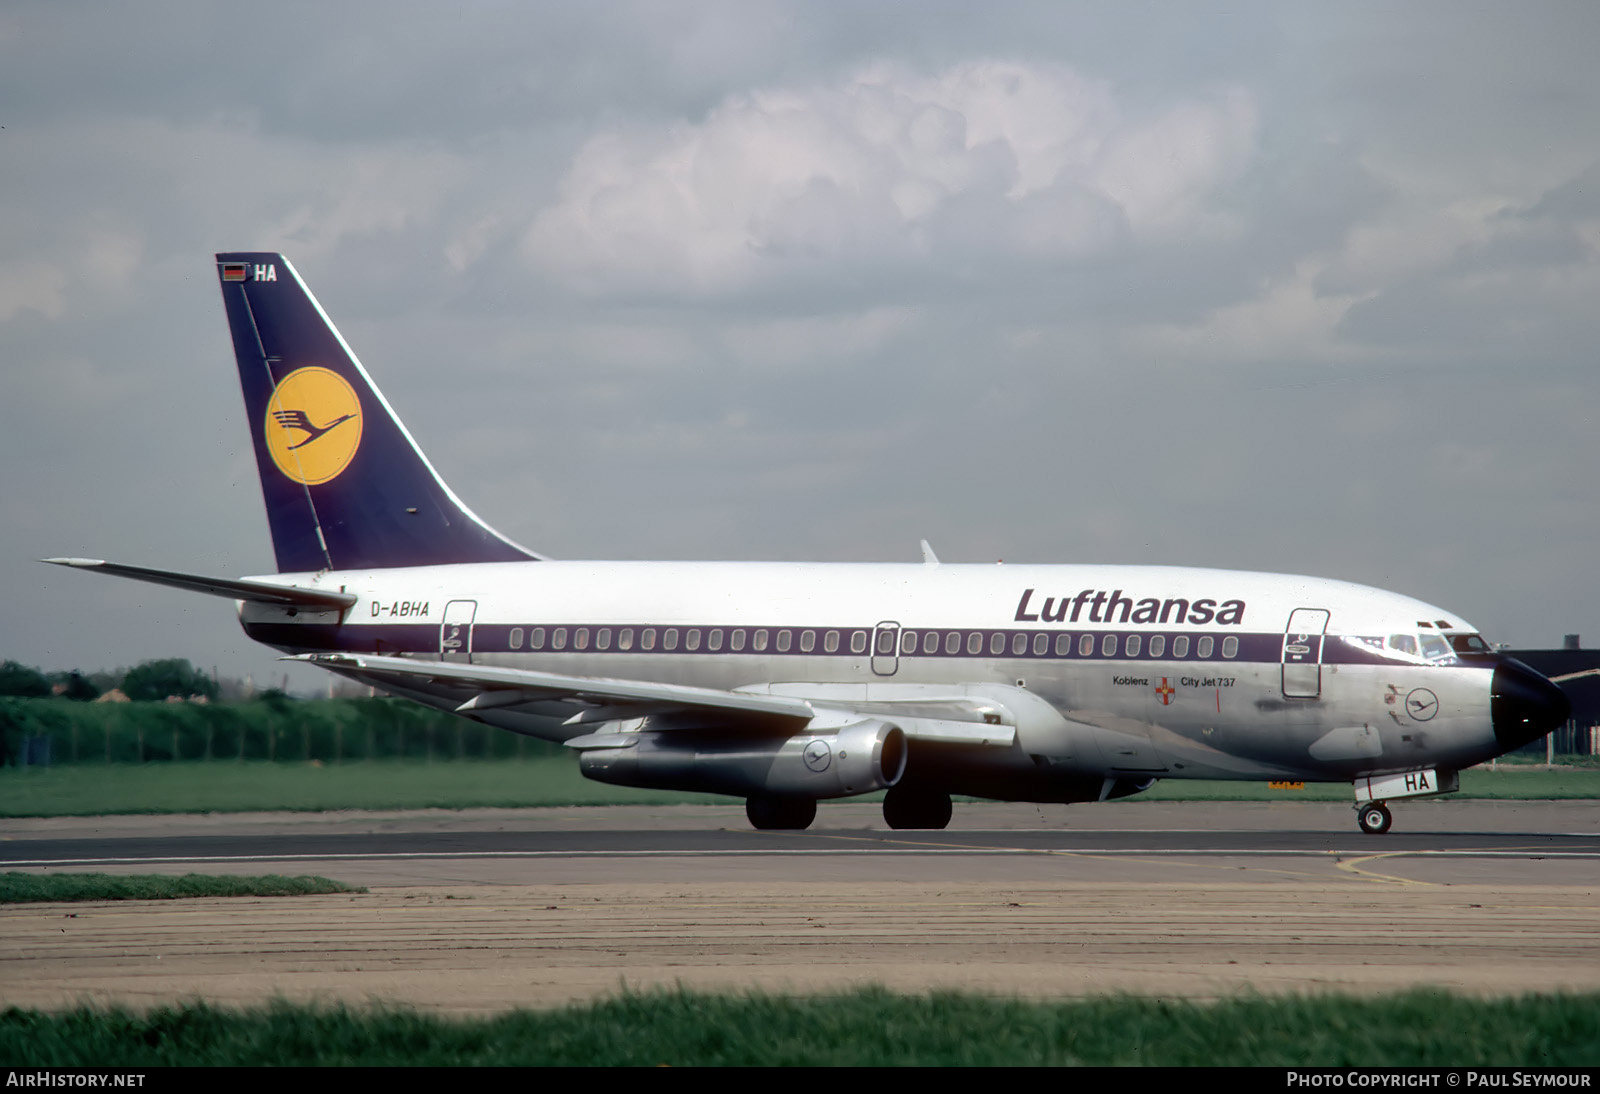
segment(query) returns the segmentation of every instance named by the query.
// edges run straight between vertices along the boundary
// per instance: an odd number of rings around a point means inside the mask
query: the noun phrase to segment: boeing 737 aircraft
[[[1538,738],[1567,719],[1566,697],[1540,674],[1492,650],[1459,615],[1405,596],[1344,582],[1289,575],[1151,566],[942,564],[924,542],[921,564],[552,561],[511,541],[478,519],[444,484],[289,262],[275,252],[216,255],[279,573],[235,581],[75,558],[48,561],[230,598],[249,637],[360,682],[503,729],[566,744],[586,776],[607,783],[741,796],[756,828],[806,828],[820,800],[886,790],[882,814],[891,828],[943,828],[952,816],[951,795],[1047,803],[1101,801],[1137,793],[1161,778],[1350,782],[1363,831],[1389,830],[1389,800],[1455,791],[1459,771]]]

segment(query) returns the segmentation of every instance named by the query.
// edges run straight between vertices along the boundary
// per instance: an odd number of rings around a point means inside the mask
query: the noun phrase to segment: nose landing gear
[[[1353,780],[1359,826],[1363,832],[1376,835],[1388,832],[1392,824],[1392,817],[1386,804],[1387,800],[1432,797],[1459,791],[1459,771],[1443,769],[1422,769],[1418,770],[1360,776]]]
[[[1357,806],[1359,828],[1367,834],[1383,834],[1388,832],[1392,825],[1392,814],[1383,802],[1370,802]]]

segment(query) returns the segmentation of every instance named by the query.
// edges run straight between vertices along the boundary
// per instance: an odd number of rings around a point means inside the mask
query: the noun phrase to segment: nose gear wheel
[[[1392,814],[1385,804],[1380,802],[1363,804],[1358,809],[1358,824],[1363,832],[1374,835],[1387,833],[1392,825]]]

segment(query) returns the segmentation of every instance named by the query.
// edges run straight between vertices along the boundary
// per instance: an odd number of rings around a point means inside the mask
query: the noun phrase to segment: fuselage
[[[968,792],[981,793],[992,780],[983,767],[1026,768],[1042,781],[1080,777],[1349,780],[1374,773],[1470,766],[1522,743],[1492,697],[1516,664],[1491,652],[1461,617],[1422,601],[1369,587],[1314,577],[1175,567],[1060,565],[545,562],[448,565],[266,576],[253,580],[351,592],[360,599],[345,612],[306,613],[252,603],[240,605],[248,635],[287,652],[361,652],[746,691],[764,691],[852,703],[914,704],[919,697],[962,693],[995,700],[1017,727],[1017,747],[974,767],[969,755],[961,761]],[[553,740],[575,737],[584,728],[524,713],[486,721]],[[410,697],[451,707],[452,697],[419,687]]]

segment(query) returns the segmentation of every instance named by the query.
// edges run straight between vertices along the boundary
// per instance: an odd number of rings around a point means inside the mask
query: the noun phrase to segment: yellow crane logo
[[[334,371],[317,365],[297,369],[280,381],[269,400],[264,426],[268,450],[278,468],[291,480],[308,486],[330,482],[346,469],[359,449],[362,433],[361,404],[352,386]]]

